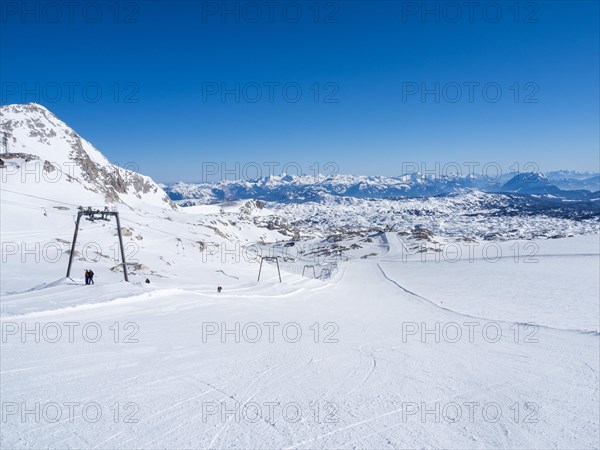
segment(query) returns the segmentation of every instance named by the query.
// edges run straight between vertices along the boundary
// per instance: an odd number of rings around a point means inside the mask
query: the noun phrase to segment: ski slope
[[[11,314],[2,314],[3,336],[1,368],[3,403],[45,412],[36,423],[34,413],[21,417],[22,411],[4,411],[1,438],[2,448],[491,448],[595,448],[598,442],[598,388],[599,334],[568,320],[560,325],[561,307],[571,301],[553,289],[543,292],[557,307],[542,317],[545,326],[535,327],[521,322],[529,309],[513,309],[500,300],[514,294],[514,283],[520,283],[521,266],[513,263],[494,273],[495,295],[485,298],[484,309],[459,301],[455,286],[445,284],[457,275],[453,263],[402,263],[398,245],[388,233],[380,243],[389,249],[377,257],[347,260],[327,283],[283,272],[284,281],[250,282],[255,266],[247,266],[247,279],[217,295],[213,285],[168,283],[148,285],[108,281],[89,287],[66,282],[30,292],[2,296]],[[560,256],[562,271],[573,276],[587,264],[569,250],[579,238],[564,240]],[[63,338],[54,344],[51,324],[79,323],[71,343],[62,324]],[[26,336],[7,334],[7,322],[34,331],[36,324],[48,331]],[[80,330],[91,323],[104,334],[97,343],[86,342]],[[423,289],[424,269],[436,274],[435,288]],[[479,298],[466,280],[462,291],[468,299]],[[588,299],[580,305],[580,316],[593,315]],[[54,402],[63,416],[53,423],[54,415]],[[76,404],[72,418],[64,404]],[[590,251],[590,237],[584,237],[582,245]],[[275,324],[271,338],[266,323]],[[456,341],[457,328],[464,336]]]

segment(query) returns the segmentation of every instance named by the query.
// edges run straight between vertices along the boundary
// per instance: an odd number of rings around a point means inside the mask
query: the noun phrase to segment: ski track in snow
[[[405,292],[428,303],[436,308],[455,314],[458,316],[462,317],[490,322],[509,323],[505,320],[492,319],[484,317],[476,316],[463,313],[441,306],[426,298],[407,289],[386,274],[380,263],[376,264],[386,280],[392,283]],[[589,334],[597,336],[600,336],[600,332],[586,330],[557,328],[534,323],[520,322],[513,322],[522,326],[544,328],[559,331],[570,332],[584,334]]]
[[[371,359],[371,365],[367,374],[358,386],[349,391],[348,391],[347,395],[350,395],[362,387],[367,381],[371,376],[376,369],[377,365],[377,361],[374,355],[374,351],[375,350],[371,349],[371,353],[367,353],[363,350],[366,345],[361,345],[359,348],[361,355],[365,355]]]

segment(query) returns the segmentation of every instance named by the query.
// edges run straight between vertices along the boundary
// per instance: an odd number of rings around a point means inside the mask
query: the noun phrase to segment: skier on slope
[[[89,270],[89,284],[95,284],[93,279],[94,275],[94,272],[91,270]]]
[[[89,270],[86,269],[85,272],[85,284],[88,285],[89,283]]]

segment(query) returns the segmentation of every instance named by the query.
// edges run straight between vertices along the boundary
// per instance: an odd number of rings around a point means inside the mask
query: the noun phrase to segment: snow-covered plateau
[[[292,177],[231,183],[223,198],[217,185],[159,185],[150,178],[111,164],[97,149],[41,105],[0,106],[0,121],[8,132],[10,153],[2,156],[0,195],[2,262],[0,276],[0,448],[17,448],[456,448],[598,448],[600,440],[600,230],[598,192],[583,189],[595,175],[562,172],[515,177],[495,190],[462,185],[430,195],[402,195],[412,189],[411,175],[391,194],[375,195],[374,179],[352,192],[357,177],[307,183]],[[115,220],[81,218],[70,277],[66,276],[79,206],[103,210],[119,211],[129,282],[125,281]],[[526,192],[518,184],[533,176],[538,190]],[[94,271],[94,285],[83,283],[86,268]],[[569,183],[581,191],[567,195]],[[551,178],[564,180],[560,187]]]

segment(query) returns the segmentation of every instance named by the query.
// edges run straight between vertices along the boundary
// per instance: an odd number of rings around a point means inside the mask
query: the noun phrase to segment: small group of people
[[[85,272],[85,284],[87,285],[94,284],[94,279],[93,281],[94,273],[92,270],[86,269]]]

